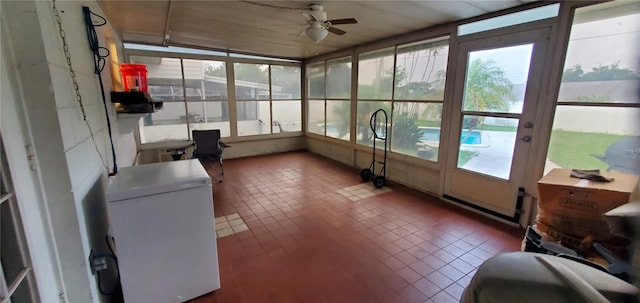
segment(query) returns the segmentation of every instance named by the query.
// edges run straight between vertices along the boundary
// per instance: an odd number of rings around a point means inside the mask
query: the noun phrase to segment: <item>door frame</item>
[[[35,159],[28,121],[24,108],[21,82],[17,74],[17,69],[11,40],[8,33],[7,18],[0,18],[2,26],[0,40],[4,46],[0,54],[0,84],[2,88],[0,102],[0,130],[6,154],[7,170],[13,180],[13,189],[16,198],[30,260],[33,271],[37,300],[44,302],[57,302],[64,298],[63,284],[51,227],[49,219],[49,211],[41,190],[38,164]]]
[[[5,276],[5,267],[0,263],[0,300],[11,300],[12,296],[16,293],[21,286],[27,286],[26,290],[31,300],[39,301],[37,294],[37,287],[28,245],[27,246],[24,227],[21,217],[21,212],[19,202],[16,195],[13,180],[6,157],[5,148],[2,138],[2,134],[0,132],[0,176],[0,189],[0,205],[4,207],[8,214],[4,213],[0,219],[1,225],[0,229],[9,228],[9,232],[13,232],[13,234],[8,236],[15,240],[15,247],[9,253],[7,260],[10,262],[18,262],[21,266],[20,272],[10,280],[6,279],[10,277]],[[6,218],[9,222],[4,222]]]
[[[534,140],[541,135],[536,129],[541,125],[542,116],[539,111],[539,107],[545,104],[545,94],[541,92],[547,85],[542,74],[546,72],[545,67],[549,61],[548,52],[551,48],[549,40],[553,33],[553,25],[546,20],[528,24],[508,27],[461,37],[457,37],[453,54],[456,62],[452,70],[454,80],[451,93],[449,113],[449,137],[454,138],[461,132],[462,108],[462,101],[467,65],[467,56],[469,51],[506,47],[525,44],[534,43],[529,70],[529,75],[524,99],[529,101],[525,102],[520,120],[533,122],[535,127],[524,130],[524,123],[519,123],[515,148],[511,168],[512,172],[508,181],[511,185],[511,195],[515,201],[511,212],[506,212],[478,202],[472,203],[451,192],[452,173],[457,170],[458,140],[449,139],[447,143],[447,157],[444,161],[442,180],[442,198],[490,215],[507,222],[516,224],[520,222],[523,204],[529,179],[525,174],[527,165],[534,159],[535,149],[532,144],[544,143],[545,140]],[[535,139],[523,145],[519,140],[525,133]],[[525,160],[518,161],[516,156]]]

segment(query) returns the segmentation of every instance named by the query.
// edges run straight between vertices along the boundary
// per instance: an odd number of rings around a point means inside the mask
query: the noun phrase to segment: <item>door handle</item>
[[[522,137],[522,141],[525,142],[529,142],[533,139],[532,138],[530,135],[526,135]]]

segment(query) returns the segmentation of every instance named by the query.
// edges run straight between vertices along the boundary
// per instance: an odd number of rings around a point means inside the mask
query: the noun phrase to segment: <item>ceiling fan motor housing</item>
[[[354,24],[358,21],[354,18],[327,20],[327,14],[323,10],[323,5],[311,4],[308,12],[303,13],[307,20],[309,27],[304,31],[311,40],[315,43],[317,43],[326,37],[329,32],[338,35],[344,35],[346,32],[331,25],[335,24]]]
[[[323,11],[323,6],[321,5],[313,4],[311,5],[310,6],[310,10],[309,14],[317,21],[321,22],[325,22],[327,20],[327,16],[326,12]]]

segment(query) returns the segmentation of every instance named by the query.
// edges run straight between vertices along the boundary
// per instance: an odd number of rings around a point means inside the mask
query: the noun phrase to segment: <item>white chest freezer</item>
[[[198,160],[177,161],[149,164],[122,168],[111,181],[106,193],[108,213],[111,231],[115,241],[124,298],[126,303],[141,303],[182,302],[205,294],[220,288],[211,181],[208,175]]]

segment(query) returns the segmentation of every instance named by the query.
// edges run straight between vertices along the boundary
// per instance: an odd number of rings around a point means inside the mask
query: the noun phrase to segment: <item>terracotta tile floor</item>
[[[222,289],[196,299],[192,302],[456,302],[476,269],[483,261],[499,252],[518,250],[524,232],[441,202],[436,198],[391,183],[391,191],[354,201],[336,191],[360,184],[359,171],[310,153],[300,152],[230,160],[225,160],[225,181],[214,186],[215,217],[239,214],[250,229],[217,238]]]

